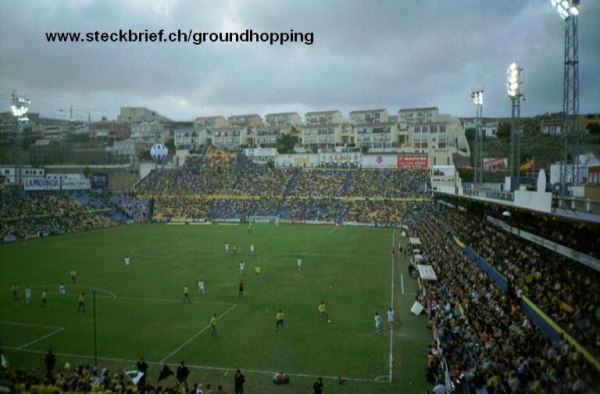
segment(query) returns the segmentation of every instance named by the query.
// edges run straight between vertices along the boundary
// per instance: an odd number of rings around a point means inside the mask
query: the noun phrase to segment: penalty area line
[[[195,334],[185,342],[166,356],[159,363],[163,363],[168,359],[174,355],[190,343],[200,335],[206,331],[210,326],[210,324],[209,324]],[[219,316],[219,320],[229,313],[232,310],[238,305],[234,304]]]
[[[48,334],[36,339],[17,348],[19,350],[21,350],[43,340],[52,336],[64,330],[64,327],[61,327]]]

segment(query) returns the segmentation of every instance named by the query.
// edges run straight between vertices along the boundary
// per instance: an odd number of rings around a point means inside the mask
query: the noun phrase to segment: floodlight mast
[[[473,167],[474,169],[474,176],[473,183],[476,185],[483,182],[483,166],[482,143],[483,138],[482,133],[482,117],[483,95],[483,89],[475,89],[471,91],[471,96],[476,107],[475,130],[475,147]]]
[[[579,151],[578,146],[579,132],[579,82],[578,59],[578,30],[579,0],[550,0],[553,6],[564,21],[565,32],[564,37],[564,65],[563,88],[563,127],[561,137],[560,195],[564,197],[568,194],[567,185],[567,165],[570,152],[572,163],[571,179],[574,185],[578,183],[578,167],[577,158]],[[571,138],[572,143],[568,144]]]
[[[520,143],[519,130],[520,108],[520,101],[523,96],[520,91],[522,83],[521,77],[521,73],[523,69],[518,63],[512,63],[507,70],[507,91],[511,104],[511,140],[509,160],[509,170],[511,191],[518,190],[520,182]]]
[[[22,126],[28,122],[29,120],[26,115],[28,111],[30,102],[29,98],[19,97],[16,91],[12,91],[12,100],[11,111],[15,119],[15,156],[14,154],[15,162],[15,182],[20,188],[21,182],[21,137]]]

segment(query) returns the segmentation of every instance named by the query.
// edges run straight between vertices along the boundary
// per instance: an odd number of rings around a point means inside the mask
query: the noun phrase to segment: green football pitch
[[[127,226],[0,245],[0,341],[8,361],[15,368],[42,368],[45,353],[51,348],[57,356],[58,364],[95,364],[116,372],[132,369],[141,355],[150,365],[149,380],[155,384],[161,365],[168,364],[174,371],[181,360],[192,370],[188,382],[223,386],[226,392],[233,392],[233,374],[239,367],[246,375],[246,393],[310,393],[316,377],[323,377],[326,393],[423,393],[429,385],[425,382],[426,347],[432,340],[424,317],[413,316],[409,311],[414,299],[416,283],[407,276],[407,264],[403,256],[392,259],[392,247],[407,242],[391,229],[294,225],[255,225],[250,233],[245,225],[176,225],[154,224]],[[280,369],[290,375],[291,383],[286,386],[273,386],[271,376]],[[280,308],[285,315],[284,332],[276,332],[275,315]],[[376,336],[374,326],[375,311],[383,316],[382,335]],[[317,308],[321,301],[326,302],[330,323],[322,321]],[[386,325],[386,311],[392,305],[396,313],[395,323],[391,329]],[[211,335],[209,320],[215,313],[218,317],[218,336]],[[84,291],[86,312],[77,312],[78,297]],[[32,301],[26,304],[24,290],[29,285],[33,291]],[[42,307],[39,296],[45,288],[48,292],[48,304]],[[186,284],[190,287],[190,303],[184,303],[183,289]],[[16,282],[19,287],[17,301],[13,300],[10,287]],[[67,287],[66,297],[60,299],[58,289],[62,281]],[[201,278],[205,283],[205,295],[199,294],[198,282]],[[239,280],[244,282],[243,297],[238,294]],[[70,277],[71,269],[77,272],[75,284]],[[240,261],[245,261],[245,272],[240,273]],[[130,264],[127,268],[123,260],[130,255]],[[302,259],[301,269],[297,269],[297,257]],[[173,385],[173,376],[162,384]],[[257,265],[262,269],[259,275],[254,272]]]

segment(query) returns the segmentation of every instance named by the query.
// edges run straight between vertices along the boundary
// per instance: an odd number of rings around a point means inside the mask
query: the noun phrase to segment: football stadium
[[[4,362],[24,374],[15,378],[24,387],[45,386],[53,373],[52,387],[64,391],[141,390],[212,384],[233,391],[236,370],[242,371],[249,392],[302,392],[320,378],[328,392],[421,392],[441,382],[454,388],[519,384],[540,385],[571,378],[583,387],[593,387],[597,377],[597,271],[546,245],[558,245],[593,262],[598,248],[598,224],[568,221],[519,209],[506,216],[506,207],[431,191],[432,174],[420,169],[277,168],[228,151],[208,147],[204,155],[190,155],[179,169],[164,169],[158,166],[134,186],[135,193],[45,192],[2,195],[3,236],[2,267],[1,337]],[[271,381],[281,371],[289,382],[278,387]],[[176,374],[183,362],[190,374],[184,378]],[[45,361],[51,351],[56,362],[49,366]],[[160,376],[166,366],[174,375]],[[281,327],[277,326],[278,313],[283,313]],[[143,377],[137,372],[143,357]]]
[[[124,1],[0,1],[0,346],[0,393],[263,394],[530,394],[600,394],[600,58],[598,50],[600,2],[568,0],[422,2],[406,1],[138,0]]]

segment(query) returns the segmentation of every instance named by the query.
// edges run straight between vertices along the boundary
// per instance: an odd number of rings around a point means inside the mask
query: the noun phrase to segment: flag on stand
[[[133,383],[137,385],[141,379],[144,375],[144,373],[140,371],[136,370],[132,370],[128,371],[124,371],[125,373]]]

